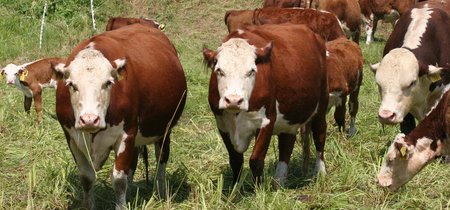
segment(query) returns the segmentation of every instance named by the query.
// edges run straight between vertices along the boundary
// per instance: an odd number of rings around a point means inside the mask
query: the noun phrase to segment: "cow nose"
[[[390,124],[394,123],[396,119],[396,115],[395,112],[390,111],[386,110],[382,110],[384,111],[380,111],[378,115],[378,120],[382,123],[386,124]]]
[[[228,110],[229,109],[240,109],[242,106],[244,101],[243,97],[242,97],[238,95],[228,95],[226,96],[225,97],[225,104]]]
[[[84,129],[95,129],[99,128],[100,122],[100,118],[98,115],[90,114],[85,114],[80,117],[79,123],[83,130]]]
[[[10,84],[14,84],[14,80],[7,80],[7,84],[12,85]]]

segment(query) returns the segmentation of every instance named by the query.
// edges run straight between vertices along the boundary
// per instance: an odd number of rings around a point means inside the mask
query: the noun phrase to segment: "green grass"
[[[167,170],[167,179],[171,196],[165,203],[151,198],[153,181],[146,185],[143,163],[139,163],[128,205],[129,209],[353,209],[448,209],[450,204],[448,177],[450,170],[446,165],[433,162],[397,192],[377,187],[374,182],[388,144],[399,130],[397,126],[382,127],[376,118],[379,104],[379,97],[373,74],[365,64],[363,85],[360,92],[360,110],[356,120],[358,132],[352,139],[338,132],[331,115],[327,118],[329,125],[325,153],[328,175],[313,178],[312,173],[302,174],[301,169],[302,157],[300,143],[295,147],[289,169],[289,180],[282,189],[272,190],[271,183],[277,158],[277,140],[273,138],[266,160],[262,186],[254,186],[248,164],[251,149],[246,152],[242,180],[233,189],[231,169],[228,164],[228,154],[217,131],[214,118],[209,108],[207,97],[210,72],[203,65],[202,46],[216,49],[227,32],[223,19],[225,11],[233,9],[252,9],[261,7],[263,1],[211,0],[164,0],[152,1],[138,0],[126,1],[112,0],[96,1],[96,31],[91,26],[89,0],[55,1],[48,1],[54,8],[47,18],[42,48],[39,48],[39,31],[43,0],[31,1],[20,0],[10,3],[5,0],[0,0],[0,10],[2,17],[0,24],[0,66],[4,68],[9,63],[21,64],[38,59],[53,56],[66,57],[78,43],[104,30],[108,18],[113,16],[148,17],[167,25],[166,33],[176,46],[187,77],[189,91],[187,103],[182,117],[173,132],[170,159]],[[59,124],[56,120],[54,90],[48,88],[44,92],[44,118],[39,122],[35,121],[36,114],[33,109],[29,117],[23,110],[23,96],[18,90],[1,82],[0,90],[0,209],[71,209],[81,207],[82,191],[76,167]],[[110,184],[112,157],[98,174],[95,191],[98,209],[113,209],[113,191]],[[380,40],[368,46],[364,44],[364,34],[360,44],[367,64],[380,61],[385,42],[392,29],[390,25],[382,24],[376,36]],[[154,157],[150,155],[150,177],[155,175]],[[78,7],[73,12],[70,7]]]

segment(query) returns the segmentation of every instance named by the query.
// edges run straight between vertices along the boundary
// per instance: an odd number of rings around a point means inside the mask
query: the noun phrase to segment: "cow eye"
[[[416,83],[416,81],[415,81],[411,82],[411,83],[408,88],[412,88]]]
[[[248,72],[247,76],[251,76],[255,74],[257,72],[256,69],[252,68],[254,69],[252,69]]]
[[[389,163],[391,163],[396,159],[394,158],[389,158],[388,162],[389,160]]]
[[[216,68],[215,71],[218,76],[225,76],[224,72],[219,68]]]
[[[67,82],[67,84],[66,85],[71,89],[74,91],[78,91],[77,87],[71,82]]]
[[[112,86],[111,85],[115,82],[109,80],[104,84],[104,88],[108,88]]]

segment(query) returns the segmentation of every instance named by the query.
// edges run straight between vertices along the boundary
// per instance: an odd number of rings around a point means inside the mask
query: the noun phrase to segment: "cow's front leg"
[[[271,123],[260,129],[256,136],[255,145],[252,154],[250,158],[250,167],[252,171],[254,177],[257,184],[261,184],[261,178],[264,166],[265,161],[264,160],[267,153],[268,148],[270,144],[270,140],[273,130],[274,122],[275,121],[271,120]]]
[[[219,130],[219,131],[222,137],[224,143],[226,147],[229,154],[229,163],[232,169],[233,175],[233,185],[237,183],[238,182],[243,163],[243,154],[236,151],[231,141],[228,133],[223,132]]]
[[[84,208],[92,210],[95,209],[94,191],[95,177],[95,171],[93,165],[75,143],[73,139],[69,142],[69,146],[74,158],[78,168],[80,178],[84,193],[83,204]]]
[[[170,133],[168,133],[165,138],[161,139],[159,142],[155,143],[155,156],[158,164],[157,169],[157,176],[155,185],[154,190],[156,194],[157,197],[160,198],[165,199],[166,197],[166,168],[167,162],[169,158],[170,152]]]
[[[30,108],[32,103],[32,99],[34,98],[30,97],[24,96],[24,108],[27,114],[30,114]]]
[[[277,182],[281,185],[283,185],[287,180],[288,166],[296,139],[296,135],[294,134],[283,133],[278,135],[279,142],[278,146],[279,150],[279,161],[277,165],[274,177]]]
[[[113,188],[115,192],[116,198],[116,209],[123,209],[126,204],[126,196],[128,185],[128,176],[130,171],[135,150],[134,143],[135,138],[130,135],[125,141],[121,141],[119,145],[115,147],[116,157],[115,162],[111,179]]]

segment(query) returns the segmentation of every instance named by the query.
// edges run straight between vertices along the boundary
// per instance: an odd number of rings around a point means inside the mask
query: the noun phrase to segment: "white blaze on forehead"
[[[100,51],[93,49],[93,47],[89,47],[79,52],[75,58],[65,70],[70,73],[68,78],[65,78],[67,84],[71,84],[77,91],[71,91],[71,100],[77,120],[75,124],[79,124],[78,118],[85,114],[91,114],[98,115],[101,120],[100,127],[103,128],[106,126],[104,120],[109,103],[110,97],[110,89],[105,88],[105,85],[108,81],[113,83],[114,79],[111,74],[113,68],[111,64]],[[92,42],[89,46],[93,46]]]
[[[414,49],[419,47],[421,43],[421,39],[423,35],[426,31],[428,21],[431,17],[432,12],[430,8],[426,8],[418,9],[416,8],[411,10],[411,16],[412,20],[408,27],[407,33],[405,34],[405,38],[404,42],[403,47],[407,47],[411,49]]]
[[[235,95],[243,97],[244,101],[243,108],[244,110],[248,109],[248,104],[255,82],[255,77],[249,73],[257,68],[255,63],[256,57],[256,47],[248,44],[246,40],[238,38],[234,38],[222,44],[218,49],[217,62],[214,71],[221,71],[223,76],[217,76],[219,95],[220,95],[219,108],[225,108],[224,101],[224,97],[228,95]]]

